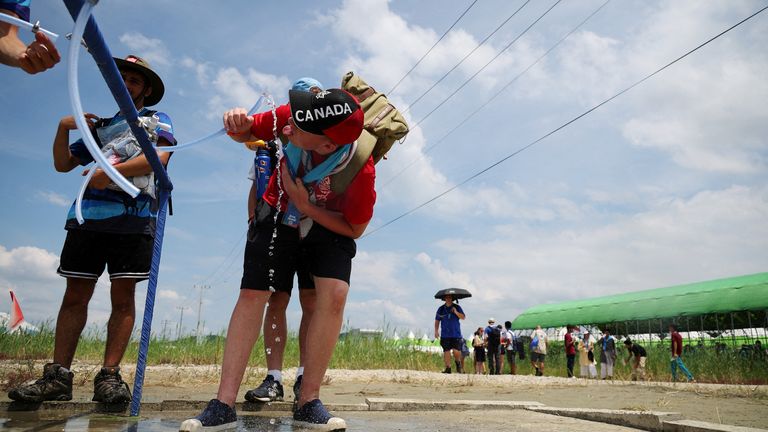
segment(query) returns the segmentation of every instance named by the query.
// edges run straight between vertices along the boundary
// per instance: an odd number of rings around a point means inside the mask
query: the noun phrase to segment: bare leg
[[[448,351],[444,351],[443,353],[445,368],[450,368],[451,366],[451,362],[450,364],[451,358],[451,352],[450,350]]]
[[[299,403],[299,407],[309,401],[319,398],[320,387],[336,344],[343,320],[343,314],[349,287],[346,282],[336,279],[314,277],[317,298],[316,305],[316,312],[313,316],[307,332],[305,356],[306,363]]]
[[[265,355],[268,370],[282,370],[287,333],[286,311],[290,298],[289,294],[284,292],[276,292],[271,295],[266,310],[263,327]]]
[[[112,310],[107,328],[107,336],[104,360],[104,367],[113,367],[119,365],[125,352],[131,336],[135,319],[135,279],[113,279],[111,286],[111,300]]]
[[[231,317],[228,329],[223,358],[221,379],[216,399],[233,407],[243,377],[252,348],[258,337],[263,318],[265,305],[270,295],[270,291],[260,291],[245,289],[241,289],[237,303]]]
[[[53,362],[60,364],[65,368],[70,369],[79,339],[87,320],[88,305],[94,291],[96,280],[76,278],[67,278],[67,285],[58,316],[56,324]]]
[[[302,316],[299,331],[299,366],[304,366],[306,361],[305,346],[306,348],[307,329],[313,317],[316,305],[316,289],[299,289],[299,296],[302,312]]]

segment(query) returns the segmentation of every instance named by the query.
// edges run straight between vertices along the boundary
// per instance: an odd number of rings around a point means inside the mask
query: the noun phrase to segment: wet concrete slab
[[[637,429],[520,410],[511,415],[509,410],[497,411],[484,410],[480,411],[370,412],[353,411],[342,413],[350,431],[368,431],[372,432],[395,431],[409,432],[473,430],[496,430],[529,432],[558,431],[588,432],[633,431]],[[139,418],[99,414],[83,414],[63,416],[54,412],[0,412],[0,430],[11,432],[32,431],[40,432],[71,431],[103,432],[110,431],[152,432],[175,432],[183,420],[197,414],[189,412],[144,412]],[[294,426],[289,415],[284,412],[263,412],[256,415],[239,413],[237,431],[258,431],[283,432],[305,430]]]

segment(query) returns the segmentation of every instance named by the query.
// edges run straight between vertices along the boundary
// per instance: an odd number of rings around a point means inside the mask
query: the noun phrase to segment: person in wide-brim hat
[[[142,58],[134,55],[128,55],[125,59],[117,58],[113,58],[119,70],[133,70],[141,74],[146,78],[147,84],[151,89],[151,93],[144,98],[144,106],[151,106],[160,102],[164,94],[164,83],[157,73],[152,70],[148,62]]]

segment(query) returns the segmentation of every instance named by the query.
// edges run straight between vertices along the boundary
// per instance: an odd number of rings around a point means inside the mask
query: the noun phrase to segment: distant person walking
[[[544,374],[545,359],[547,352],[547,334],[542,330],[539,324],[531,335],[532,339],[530,347],[531,349],[531,364],[535,371],[535,376],[543,376]]]
[[[601,348],[600,359],[601,367],[600,374],[602,379],[612,379],[615,362],[617,356],[616,345],[616,340],[610,333],[610,329],[604,329],[602,337],[598,340],[598,344]]]
[[[438,308],[435,317],[435,339],[439,338],[443,353],[445,368],[443,373],[451,373],[451,352],[453,352],[457,373],[463,373],[461,365],[461,350],[462,336],[460,328],[460,320],[465,319],[465,315],[462,309],[458,304],[454,304],[454,300],[452,295],[448,294],[444,298],[445,303]]]
[[[568,378],[574,377],[573,369],[575,361],[576,353],[576,349],[575,344],[572,333],[574,329],[572,325],[566,325],[566,333],[564,337],[564,344],[567,362],[567,374]]]
[[[677,367],[681,370],[689,382],[696,382],[691,372],[686,367],[682,360],[682,345],[683,341],[682,336],[678,331],[678,328],[676,324],[670,324],[669,328],[671,343],[671,370],[673,381],[677,381]]]
[[[485,363],[486,359],[485,344],[484,338],[483,336],[484,332],[482,327],[478,327],[478,328],[474,334],[472,341],[472,343],[474,350],[475,372],[477,374],[485,374]]]
[[[627,361],[632,360],[631,366],[632,368],[632,380],[635,381],[640,380],[645,381],[645,372],[647,353],[645,349],[640,345],[627,338],[624,343],[628,350],[629,354]]]
[[[491,317],[488,321],[488,325],[484,331],[484,335],[487,352],[488,368],[488,375],[496,375],[500,374],[500,350],[501,340],[500,342],[501,334],[500,329],[495,324],[495,319]]]
[[[589,330],[585,330],[579,344],[578,351],[579,349],[580,377],[585,378],[597,378],[597,372],[595,364],[594,352],[595,340],[590,334]]]
[[[515,333],[511,328],[512,323],[510,321],[506,321],[504,325],[505,329],[502,334],[503,348],[505,351],[506,360],[510,370],[510,374],[515,375],[516,373],[516,343],[517,337]]]

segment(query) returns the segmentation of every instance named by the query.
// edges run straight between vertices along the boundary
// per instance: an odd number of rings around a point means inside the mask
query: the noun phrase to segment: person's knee
[[[311,315],[315,311],[316,305],[316,301],[317,297],[315,289],[299,289],[299,296],[301,309],[303,314],[307,315]]]
[[[62,308],[72,308],[87,307],[89,303],[93,293],[95,285],[95,281],[86,279],[74,278],[67,278],[67,285],[62,302]]]
[[[282,313],[284,314],[287,308],[290,301],[290,295],[287,293],[279,292],[275,292],[270,296],[269,301],[267,308],[267,313]]]

